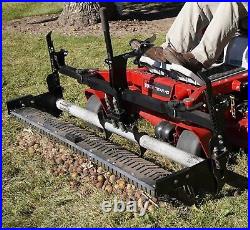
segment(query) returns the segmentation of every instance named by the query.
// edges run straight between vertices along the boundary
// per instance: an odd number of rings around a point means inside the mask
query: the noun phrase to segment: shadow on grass
[[[173,3],[169,2],[169,3],[130,3],[124,4],[124,11],[123,9],[124,14],[122,19],[130,19],[145,20],[149,21],[162,19],[176,17],[180,11],[184,4],[184,3],[181,2],[177,3]]]

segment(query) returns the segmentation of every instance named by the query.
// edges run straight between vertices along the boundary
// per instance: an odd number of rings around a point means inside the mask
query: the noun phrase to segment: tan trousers
[[[211,2],[207,3],[203,2],[186,2],[171,27],[166,36],[166,41],[162,46],[163,48],[169,45],[176,49],[177,52],[191,52],[195,57],[199,61],[206,67],[210,66],[217,60],[224,48],[238,29],[239,19],[248,15],[247,11],[248,3],[232,2]],[[203,35],[204,29],[205,33]]]

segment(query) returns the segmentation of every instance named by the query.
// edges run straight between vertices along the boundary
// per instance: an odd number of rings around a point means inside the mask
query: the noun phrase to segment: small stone
[[[119,190],[119,185],[117,184],[115,184],[114,187],[115,190]]]
[[[53,147],[48,145],[48,147],[47,148],[50,149],[51,148],[51,150],[50,150],[52,154],[56,154],[57,153],[57,149],[52,147]],[[52,147],[52,148],[51,147]]]
[[[137,200],[138,199],[141,197],[142,193],[142,192],[138,190],[138,191],[135,192],[135,196]]]
[[[83,175],[85,176],[89,175],[89,170],[87,169],[83,169],[82,172]]]
[[[31,155],[35,154],[33,153],[35,152],[33,147],[29,147],[28,149],[28,153]]]
[[[127,195],[130,197],[134,195],[134,191],[132,190],[127,190]]]
[[[34,150],[38,150],[39,146],[38,144],[34,144],[33,148],[34,146]]]
[[[111,172],[107,171],[109,172],[106,172],[106,176],[109,177],[111,176]]]
[[[41,147],[39,147],[35,150],[39,153],[42,153],[42,151]]]
[[[108,180],[105,180],[103,184],[102,190],[103,189],[104,190],[107,184],[108,185],[109,184]]]
[[[49,171],[49,173],[53,174],[54,173],[54,169],[52,168],[50,168]]]
[[[78,173],[81,173],[82,171],[82,169],[79,165],[76,169],[77,174]]]
[[[27,143],[27,144],[29,147],[34,146],[35,142],[34,140],[29,140]]]
[[[103,182],[102,181],[98,181],[96,184],[97,189],[98,188],[102,188],[103,186]]]
[[[139,213],[135,212],[133,214],[136,219],[139,215]]]
[[[119,190],[121,199],[123,200],[127,200],[127,193],[124,191],[121,192],[121,190]]]
[[[77,167],[80,165],[78,160],[77,159],[74,163],[74,166]]]
[[[24,147],[25,145],[25,143],[22,139],[19,143],[20,148],[21,147]]]
[[[136,200],[134,196],[132,195],[128,195],[128,200],[133,201],[135,201]]]
[[[84,176],[86,177],[82,178],[84,182],[89,182],[90,181],[90,177],[88,176]]]
[[[55,175],[53,176],[58,176],[59,174],[59,173],[56,169],[53,174]]]
[[[108,193],[112,193],[113,189],[111,185],[109,183],[107,186],[106,184],[105,191],[107,191]]]
[[[68,170],[70,166],[71,165],[67,162],[64,163],[64,168]]]
[[[89,171],[91,176],[97,176],[97,173],[95,169],[91,168]]]
[[[48,139],[45,137],[44,137],[40,140],[40,144],[43,146],[46,146],[48,142]]]
[[[62,176],[66,173],[61,169],[58,174],[60,175],[58,176]]]
[[[80,184],[75,180],[71,180],[73,181],[70,181],[70,187],[74,189]]]
[[[117,182],[120,190],[124,190],[126,186],[126,182],[122,179],[118,180]]]
[[[110,183],[114,184],[116,180],[116,179],[115,175],[111,175],[109,178]]]
[[[59,157],[58,156],[55,160],[56,164],[57,164],[59,165],[63,163],[63,160]]]
[[[127,184],[126,188],[128,192],[129,191],[132,190],[132,185],[131,184]]]
[[[104,171],[102,167],[98,167],[97,172],[97,173],[101,173],[100,174],[104,172],[102,171]]]
[[[161,208],[165,208],[166,206],[166,202],[161,202],[163,201],[159,202],[159,207]]]
[[[64,148],[59,148],[59,153],[64,153],[65,152]]]
[[[148,211],[152,213],[153,211],[154,213],[155,207],[154,205],[153,205],[149,205],[148,207]]]
[[[104,182],[105,181],[105,177],[103,175],[99,175],[97,178],[98,181],[100,182]]]
[[[80,158],[79,161],[79,165],[83,164],[85,160],[83,159],[85,158]]]
[[[63,154],[61,157],[61,159],[65,162],[67,159],[67,155]]]
[[[72,163],[72,159],[70,158],[68,158],[65,162],[71,165]]]
[[[71,172],[71,176],[74,180],[75,179],[78,177],[78,173],[77,172],[73,172],[72,174]]]
[[[72,172],[74,171],[74,167],[75,166],[71,165],[69,167],[69,172],[73,173]]]
[[[139,198],[137,202],[138,207],[141,209],[143,208],[144,203],[142,199],[143,198]]]

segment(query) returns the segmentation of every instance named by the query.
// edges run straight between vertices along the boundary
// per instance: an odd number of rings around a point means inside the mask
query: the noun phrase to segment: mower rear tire
[[[184,130],[181,134],[177,142],[176,148],[177,146],[177,148],[187,152],[188,153],[189,153],[196,156],[202,157],[202,150],[200,142],[198,137],[193,132],[188,130]]]
[[[87,101],[86,105],[86,109],[89,111],[93,112],[97,114],[102,108],[102,104],[99,98],[95,95],[91,95]]]
[[[102,109],[102,104],[99,98],[95,95],[91,95],[87,101],[86,105],[86,109],[89,111],[94,112],[92,113],[98,114],[103,108]],[[94,130],[98,131],[99,132],[103,132],[103,130],[102,129],[97,127],[97,126],[90,124],[87,125]]]

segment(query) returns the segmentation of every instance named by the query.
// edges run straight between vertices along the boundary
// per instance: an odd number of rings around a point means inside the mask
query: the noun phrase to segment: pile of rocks
[[[97,188],[101,189],[110,194],[116,194],[124,200],[132,200],[136,201],[139,208],[143,208],[146,201],[148,205],[147,210],[151,212],[156,208],[154,207],[163,206],[167,203],[163,202],[158,202],[156,198],[150,197],[141,190],[137,189],[134,185],[127,183],[124,179],[120,178],[101,167],[99,167],[81,155],[73,153],[71,150],[60,144],[53,141],[48,138],[36,133],[29,129],[24,129],[17,137],[19,148],[27,152],[31,155],[38,154],[43,157],[49,167],[49,171],[55,176],[69,176],[71,188],[78,190],[77,189],[86,182],[90,182]]]

